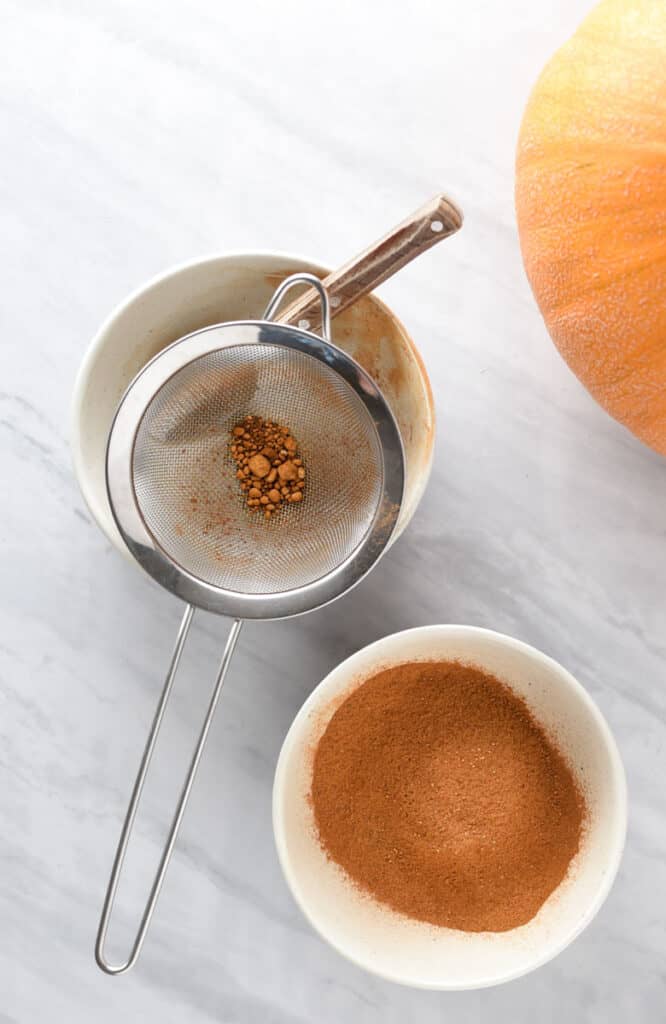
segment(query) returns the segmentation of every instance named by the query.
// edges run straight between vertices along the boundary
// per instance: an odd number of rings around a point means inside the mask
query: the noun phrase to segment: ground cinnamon
[[[413,662],[388,669],[363,682],[335,711],[315,750],[310,794],[320,841],[328,856],[340,865],[362,890],[409,917],[465,931],[505,931],[529,922],[564,877],[580,843],[585,811],[583,797],[565,760],[530,713],[524,701],[499,680],[477,668],[455,662]]]
[[[306,483],[306,470],[296,441],[287,427],[255,415],[248,415],[231,429],[229,445],[231,456],[236,465],[236,475],[248,508],[253,511],[262,512],[265,518],[269,519],[285,505],[300,503],[303,499]]]

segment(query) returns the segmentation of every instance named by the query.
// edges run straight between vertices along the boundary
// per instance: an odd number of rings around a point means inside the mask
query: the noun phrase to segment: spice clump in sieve
[[[254,415],[249,415],[231,429],[230,452],[236,466],[236,475],[249,509],[262,512],[268,520],[285,505],[301,502],[304,496],[306,481],[306,472],[303,460],[296,441],[287,427]]]
[[[479,668],[457,662],[412,662],[387,668],[358,685],[334,712],[314,751],[310,796],[319,840],[327,856],[339,865],[358,888],[396,911],[423,922],[470,932],[504,932],[528,923],[565,877],[581,843],[586,813],[584,798],[568,763],[522,700],[503,682]]]

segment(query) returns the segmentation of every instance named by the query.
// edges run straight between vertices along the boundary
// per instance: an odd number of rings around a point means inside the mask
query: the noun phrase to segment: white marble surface
[[[1,410],[3,479],[0,797],[0,1022],[115,1022],[387,1022],[658,1022],[666,1000],[664,903],[666,885],[664,619],[666,461],[640,445],[596,406],[563,364],[547,337],[521,269],[512,204],[512,161],[519,116],[530,84],[547,55],[570,33],[589,5],[586,0],[357,2],[159,0],[3,0],[1,196],[4,228]],[[226,688],[168,880],[142,959],[131,976],[110,980],[92,962],[93,937],[114,844],[181,607],[120,558],[90,521],[69,466],[68,409],[76,367],[101,319],[130,290],[174,262],[221,249],[280,248],[336,264],[440,187],[452,190],[467,212],[464,233],[427,255],[380,291],[413,331],[425,358],[438,401],[439,430],[433,481],[409,531],[366,583],[347,599],[299,621],[247,626]],[[589,687],[615,731],[627,769],[631,804],[628,846],[616,887],[593,925],[566,953],[531,976],[498,989],[466,994],[420,993],[379,981],[348,964],[315,936],[291,902],[271,844],[270,797],[274,763],[289,722],[312,687],[340,658],[379,636],[409,625],[450,621],[488,625],[534,643],[563,662]],[[168,749],[149,786],[113,945],[119,950],[158,844],[224,633],[224,622],[201,615],[166,730]]]

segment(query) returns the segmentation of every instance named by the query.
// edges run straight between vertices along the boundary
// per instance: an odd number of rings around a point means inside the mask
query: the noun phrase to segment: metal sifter
[[[244,618],[283,618],[318,608],[349,590],[372,568],[392,536],[401,506],[405,468],[400,434],[388,404],[372,379],[352,358],[331,343],[330,317],[364,295],[411,259],[460,227],[462,216],[449,200],[438,196],[384,238],[322,282],[312,274],[294,274],[279,286],[261,320],[224,323],[200,330],[173,343],[145,366],[128,388],[115,415],[108,442],[106,468],[109,502],[121,535],[137,561],[158,582],[187,604],[123,825],[104,902],[95,948],[96,963],[108,974],[121,974],[136,963],[158,898],[232,654]],[[120,874],[147,772],[195,609],[201,608],[233,618],[212,694],[129,958],[117,966],[107,962],[104,946]],[[267,521],[248,511],[226,448],[232,427],[250,413],[288,426],[307,462],[307,499]],[[292,286],[307,284],[309,289],[276,319],[277,309]]]

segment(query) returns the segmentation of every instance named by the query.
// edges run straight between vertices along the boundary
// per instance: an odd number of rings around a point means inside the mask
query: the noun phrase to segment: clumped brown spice
[[[334,712],[315,750],[310,793],[319,840],[326,854],[343,868],[359,888],[395,910],[422,921],[470,932],[502,932],[528,923],[564,878],[580,844],[586,804],[566,761],[531,714],[525,702],[498,679],[477,668],[455,662],[413,662],[389,668],[362,683]]]
[[[306,470],[296,441],[287,428],[258,416],[249,415],[231,429],[230,452],[237,468],[236,473],[249,510],[261,512],[267,520],[285,505],[298,503],[303,500],[306,483]]]

